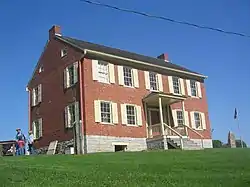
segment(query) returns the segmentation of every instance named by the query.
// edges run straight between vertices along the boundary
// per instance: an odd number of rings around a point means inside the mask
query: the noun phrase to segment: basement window
[[[126,151],[127,147],[127,145],[115,145],[115,152],[122,152]]]

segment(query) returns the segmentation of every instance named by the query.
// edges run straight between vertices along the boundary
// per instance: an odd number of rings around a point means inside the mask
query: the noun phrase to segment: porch
[[[143,99],[144,107],[146,112],[145,114],[147,122],[147,141],[149,142],[156,141],[162,141],[162,148],[167,149],[170,147],[183,149],[191,147],[196,147],[194,142],[189,139],[188,132],[192,131],[201,137],[201,148],[203,148],[203,136],[199,133],[193,129],[189,127],[186,123],[187,113],[185,110],[184,102],[186,97],[179,95],[178,96],[170,94],[156,92],[152,92]],[[171,110],[171,105],[177,103],[181,102],[181,109],[178,115]]]

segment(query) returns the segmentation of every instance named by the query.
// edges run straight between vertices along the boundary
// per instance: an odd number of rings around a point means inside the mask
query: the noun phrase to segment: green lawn
[[[216,187],[220,186],[231,187],[245,187],[250,186],[250,149],[213,149],[202,151],[179,151],[124,153],[102,153],[77,156],[64,155],[46,156],[3,157],[0,157],[0,186],[4,186],[8,187],[13,186],[28,186],[32,187],[41,186],[45,187],[50,186],[56,187],[57,186],[118,186],[127,186],[131,187],[138,186],[147,187],[145,186],[184,187]]]

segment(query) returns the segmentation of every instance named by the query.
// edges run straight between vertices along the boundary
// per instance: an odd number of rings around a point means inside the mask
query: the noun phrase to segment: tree
[[[236,140],[236,146],[237,148],[241,148],[242,146],[241,145],[241,141],[240,140]],[[246,143],[242,140],[243,147],[246,148],[247,147]]]
[[[222,148],[223,144],[223,142],[219,140],[214,140],[212,141],[213,145],[213,148]]]

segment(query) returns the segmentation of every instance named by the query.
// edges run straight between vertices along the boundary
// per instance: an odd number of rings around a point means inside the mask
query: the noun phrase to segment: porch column
[[[183,121],[183,126],[184,124],[185,132],[186,136],[188,136],[188,132],[187,129],[185,121],[186,122],[185,110],[184,101],[182,101],[182,107]]]
[[[144,102],[143,101],[144,109],[145,116],[146,126],[146,130],[147,138],[151,138],[152,136],[152,128],[149,129],[149,126],[148,119],[149,121],[148,116],[148,108],[146,103]]]
[[[162,103],[162,99],[163,98],[159,97],[159,105],[160,119],[161,127],[162,135],[165,135],[164,128],[163,116]]]

